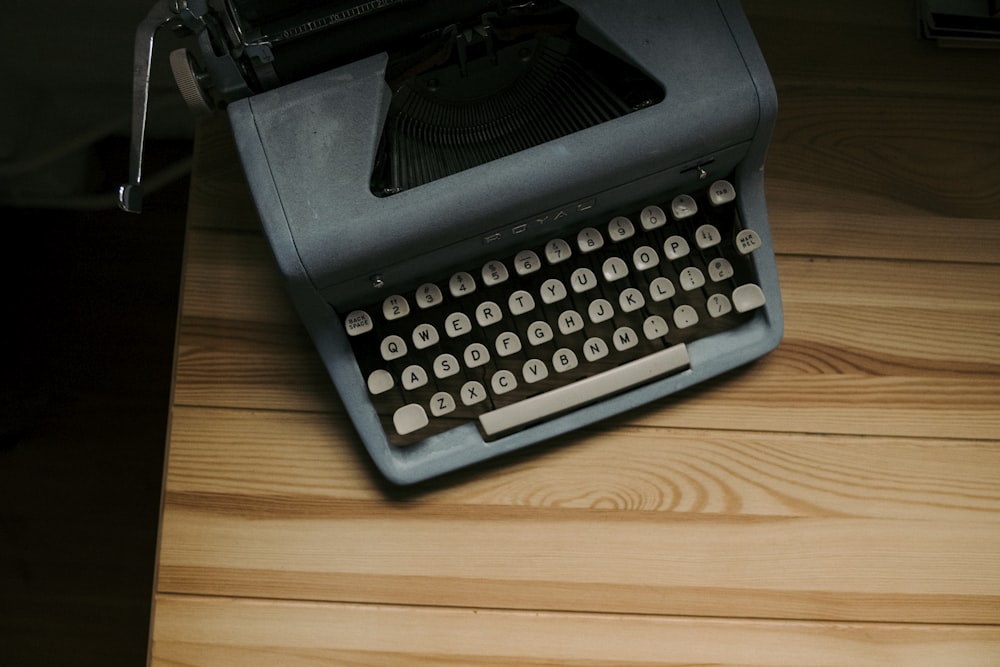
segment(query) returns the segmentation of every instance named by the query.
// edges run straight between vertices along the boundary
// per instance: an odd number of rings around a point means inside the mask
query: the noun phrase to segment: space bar
[[[689,358],[685,344],[682,343],[589,377],[483,414],[479,416],[480,427],[486,437],[496,437],[538,421],[579,407],[630,388],[679,371],[689,367]]]

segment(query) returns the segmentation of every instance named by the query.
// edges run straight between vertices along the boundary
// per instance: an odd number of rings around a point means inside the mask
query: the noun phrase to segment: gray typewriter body
[[[777,346],[782,333],[782,311],[764,197],[763,164],[776,112],[776,96],[764,61],[737,0],[632,0],[625,2],[565,0],[579,16],[578,35],[637,68],[660,86],[664,95],[656,104],[385,197],[372,192],[370,178],[393,93],[386,81],[387,53],[375,53],[309,77],[230,102],[226,109],[264,230],[293,300],[369,454],[383,474],[397,484],[416,482],[545,440],[664,397],[753,360]],[[687,363],[682,370],[561,410],[494,437],[486,437],[474,418],[401,446],[391,443],[344,325],[349,315],[395,294],[410,294],[427,279],[447,285],[449,272],[506,256],[607,219],[644,201],[667,201],[675,194],[703,189],[715,179],[730,179],[738,194],[735,204],[740,227],[755,232],[762,248],[749,258],[765,301],[737,326],[685,343]]]

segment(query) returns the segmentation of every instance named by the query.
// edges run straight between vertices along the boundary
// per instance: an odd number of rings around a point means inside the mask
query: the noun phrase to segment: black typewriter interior
[[[393,95],[381,138],[370,183],[375,196],[386,197],[625,115],[663,100],[664,89],[638,68],[579,35],[579,14],[558,0],[379,0],[330,2],[326,0],[214,0],[226,3],[230,38],[237,44],[244,76],[252,90],[261,91],[313,75],[367,55],[389,52],[386,79]],[[255,58],[253,45],[265,45],[274,58]]]
[[[559,2],[533,2],[482,13],[473,23],[457,23],[437,28],[391,51],[386,80],[393,92],[371,179],[371,191],[378,196],[389,196],[631,113],[659,102],[665,95],[661,87],[637,68],[581,37],[577,32],[577,14]]]

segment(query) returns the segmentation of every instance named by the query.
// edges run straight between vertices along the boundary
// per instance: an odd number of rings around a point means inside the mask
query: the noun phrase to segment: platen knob
[[[203,115],[210,114],[214,108],[199,81],[197,70],[198,65],[191,56],[187,49],[181,48],[170,52],[169,61],[175,82],[185,102],[196,115]]]

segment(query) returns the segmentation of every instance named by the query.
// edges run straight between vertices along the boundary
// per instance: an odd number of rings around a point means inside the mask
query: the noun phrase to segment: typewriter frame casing
[[[599,0],[565,0],[580,15],[580,35],[639,68],[664,87],[665,99],[648,108],[388,197],[376,197],[368,184],[391,94],[385,81],[386,53],[375,55],[318,75],[233,102],[227,107],[237,146],[264,229],[291,296],[370,455],[385,476],[399,485],[416,482],[565,433],[668,395],[753,360],[774,348],[782,336],[783,318],[764,197],[763,164],[776,113],[776,94],[762,55],[737,0],[634,0],[612,3]],[[663,201],[674,194],[700,189],[716,178],[733,178],[742,225],[760,235],[763,248],[752,258],[767,302],[742,326],[687,344],[691,368],[486,443],[472,422],[406,447],[389,445],[338,314],[413,288],[427,278],[447,278],[448,267],[501,257],[560,235],[560,231],[644,200]]]

